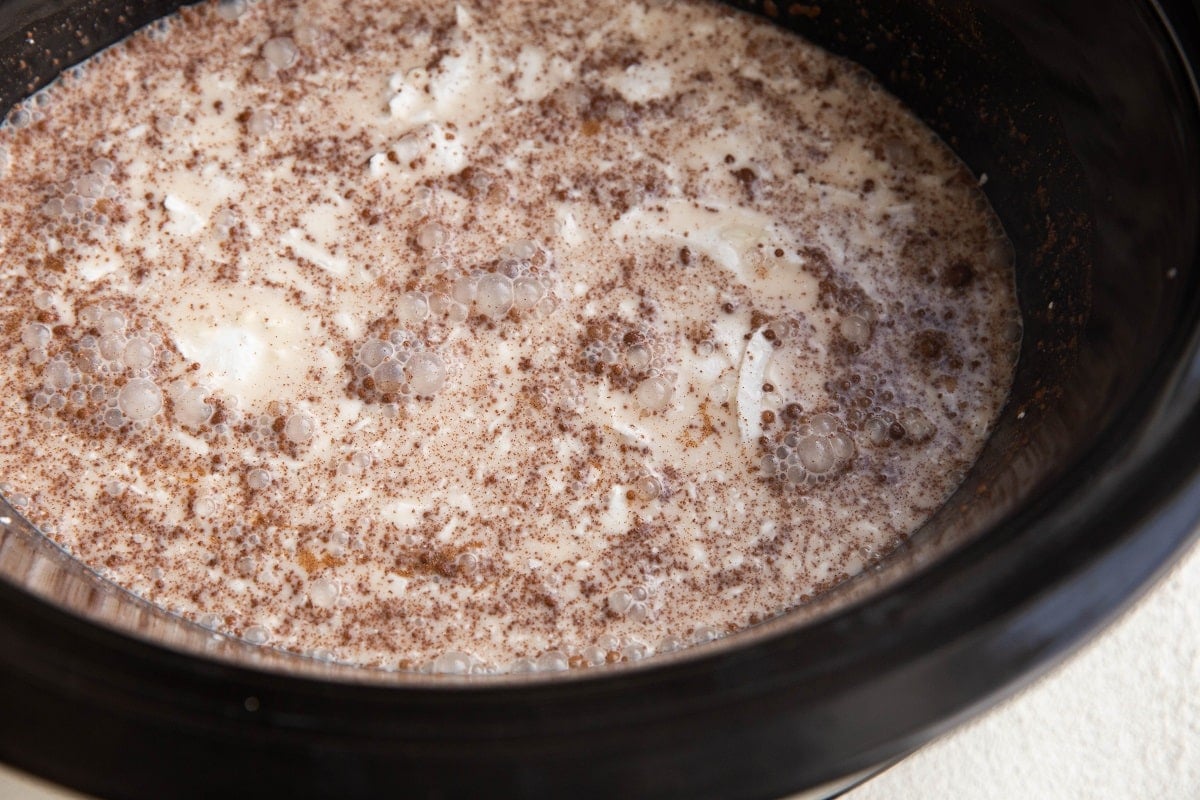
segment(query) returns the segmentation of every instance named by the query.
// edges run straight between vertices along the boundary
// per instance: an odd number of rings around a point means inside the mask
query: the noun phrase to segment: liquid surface
[[[246,640],[353,663],[448,672],[555,670],[643,657],[714,638],[791,609],[882,557],[945,501],[976,457],[1009,389],[1019,333],[1009,247],[974,179],[936,137],[859,69],[758,20],[705,2],[355,3],[352,22],[340,2],[224,2],[198,6],[111,49],[13,112],[0,134],[3,391],[0,396],[0,491],[63,547],[113,581],[170,610]]]

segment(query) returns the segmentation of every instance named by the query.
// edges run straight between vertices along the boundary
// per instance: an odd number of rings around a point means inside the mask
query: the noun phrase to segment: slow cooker
[[[1194,68],[1200,58],[1200,5],[1190,0],[844,0],[804,3],[737,3],[865,66],[937,131],[979,177],[1015,245],[1025,338],[1011,398],[978,464],[947,504],[885,562],[793,612],[722,640],[647,661],[554,675],[459,678],[361,669],[321,662],[224,638],[160,611],[98,578],[54,547],[1,500],[0,510],[0,760],[68,787],[105,797],[328,796],[778,797],[804,790],[821,797],[898,758],[1027,683],[1096,631],[1144,590],[1189,542],[1200,516],[1200,112]],[[5,110],[73,64],[180,5],[166,0],[0,0],[0,99]]]

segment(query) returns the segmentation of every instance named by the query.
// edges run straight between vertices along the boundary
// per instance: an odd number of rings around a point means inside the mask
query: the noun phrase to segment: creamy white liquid
[[[1019,331],[1008,247],[971,175],[928,130],[856,68],[763,23],[707,3],[570,2],[542,4],[341,3],[318,1],[207,4],[111,50],[22,109],[29,122],[0,129],[7,164],[0,217],[6,359],[0,437],[1,489],[69,551],[115,581],[169,609],[253,641],[357,663],[450,672],[565,668],[639,657],[714,637],[787,610],[874,563],[943,502],[977,455],[1008,390]]]

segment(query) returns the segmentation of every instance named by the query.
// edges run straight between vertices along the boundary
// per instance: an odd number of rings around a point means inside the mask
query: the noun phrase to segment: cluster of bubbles
[[[615,614],[636,622],[645,620],[649,613],[649,591],[643,586],[638,585],[628,589],[617,589],[610,594],[607,599],[607,608]]]
[[[623,330],[611,326],[593,325],[588,328],[582,354],[584,368],[594,373],[607,375],[611,384],[631,391],[638,406],[646,412],[659,412],[669,407],[674,396],[675,375],[667,370],[666,359],[649,331],[638,328]]]
[[[600,666],[604,664],[622,661],[638,661],[654,654],[655,650],[637,638],[629,636],[620,637],[610,634],[604,634],[597,638],[596,642],[581,649],[580,654],[585,666]]]
[[[690,636],[682,637],[667,634],[655,644],[648,644],[634,636],[618,636],[611,634],[601,634],[594,643],[580,648],[575,657],[569,657],[561,651],[551,650],[535,659],[522,658],[515,661],[509,668],[509,672],[537,672],[562,670],[570,666],[595,667],[613,663],[639,661],[654,655],[672,652],[694,645],[714,641],[722,634],[716,629],[706,624],[695,627]]]
[[[341,476],[352,477],[363,475],[366,471],[370,469],[374,463],[374,456],[368,451],[355,451],[343,462],[337,468],[337,474]]]
[[[562,672],[571,669],[601,666],[614,663],[639,661],[657,654],[664,654],[716,640],[722,636],[720,631],[710,625],[699,625],[687,636],[666,635],[655,644],[649,644],[634,636],[624,635],[602,634],[592,643],[579,648],[551,648],[535,656],[521,656],[506,665],[496,666],[487,664],[468,652],[454,650],[443,653],[419,667],[421,672],[445,675],[482,675],[503,673],[518,674]]]
[[[163,343],[157,333],[129,331],[126,316],[118,310],[101,306],[88,306],[79,313],[79,325],[86,333],[60,347],[54,358],[48,354],[54,343],[54,332],[43,323],[29,323],[21,337],[31,363],[41,366],[42,387],[32,396],[33,408],[54,413],[70,410],[91,409],[92,424],[97,427],[143,429],[163,407],[163,392],[155,381]]]
[[[552,311],[555,305],[546,276],[535,267],[535,262],[549,263],[549,253],[531,240],[520,240],[507,246],[503,254],[494,267],[488,270],[477,269],[457,278],[451,287],[450,298],[464,312],[461,319],[465,319],[473,313],[498,322],[514,311],[524,313]],[[418,238],[425,233],[423,228]]]
[[[856,452],[854,440],[834,415],[826,413],[818,413],[785,432],[768,445],[768,453],[761,458],[760,467],[765,477],[797,486],[819,482],[838,475],[848,467]]]
[[[268,405],[266,413],[261,414],[250,421],[249,439],[257,447],[267,450],[273,451],[285,446],[300,447],[311,442],[317,431],[317,421],[312,415],[303,410],[290,411],[281,403],[275,401]]]
[[[922,410],[912,407],[907,407],[894,414],[890,412],[882,412],[867,419],[862,426],[869,442],[876,446],[886,446],[892,442],[902,440],[912,443],[922,443],[929,440],[936,433],[936,428]]]
[[[397,400],[420,397],[432,398],[445,388],[448,372],[445,362],[439,354],[426,348],[424,344],[406,330],[392,331],[387,340],[376,338],[368,339],[354,351],[351,367],[354,377],[354,385],[359,396],[368,401],[380,400],[394,407]]]
[[[52,92],[42,90],[12,107],[7,117],[7,124],[15,129],[24,128],[45,119],[44,109],[52,102],[53,97]],[[5,153],[5,158],[0,159],[0,176],[7,165]]]
[[[935,425],[920,408],[902,405],[898,403],[885,377],[853,374],[838,381],[827,384],[841,407],[843,420],[847,429],[854,432],[860,446],[885,448],[897,444],[921,444],[931,439],[937,431]]]
[[[0,494],[15,508],[20,510],[26,508],[30,505],[31,501],[30,497],[24,493],[18,492],[12,484],[5,482],[0,482]],[[45,525],[41,526],[45,532]]]
[[[52,221],[85,233],[99,233],[104,231],[111,222],[105,205],[119,194],[112,179],[116,166],[110,159],[101,157],[92,161],[89,170],[54,186],[51,195],[42,206],[42,214]]]

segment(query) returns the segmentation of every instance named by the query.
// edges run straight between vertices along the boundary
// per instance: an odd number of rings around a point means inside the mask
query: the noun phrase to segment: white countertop
[[[1051,672],[1009,700],[931,744],[847,795],[844,800],[883,800],[939,798],[962,800],[1008,800],[1015,797],[1049,800],[1193,800],[1200,798],[1200,547],[1196,548],[1154,589],[1105,632]]]
[[[1040,800],[1195,800],[1200,797],[1200,548],[1195,548],[1154,590],[1098,638],[1046,676],[1011,699],[932,744],[847,795],[844,800],[1005,800],[1034,797]],[[80,798],[0,766],[0,800],[57,800]]]

